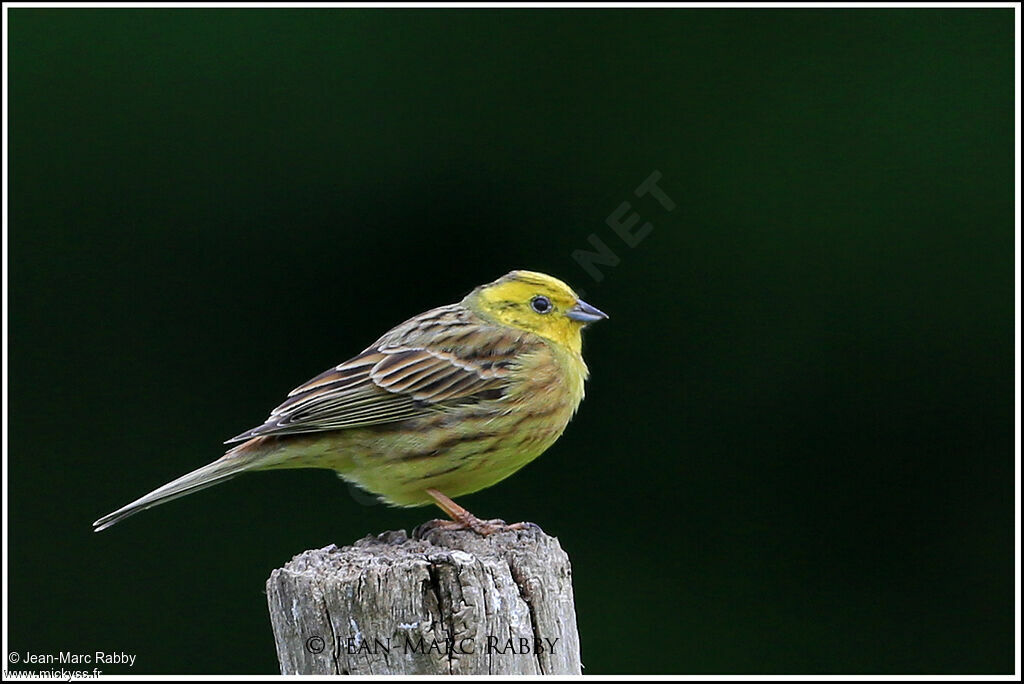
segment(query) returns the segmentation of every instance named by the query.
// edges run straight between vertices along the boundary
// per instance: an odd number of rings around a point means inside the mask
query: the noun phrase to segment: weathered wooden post
[[[569,559],[556,540],[536,527],[523,530],[505,531],[483,537],[471,531],[438,529],[416,530],[410,539],[404,531],[388,532],[342,548],[334,546],[304,552],[270,575],[267,584],[268,604],[282,674],[581,674],[581,666]]]

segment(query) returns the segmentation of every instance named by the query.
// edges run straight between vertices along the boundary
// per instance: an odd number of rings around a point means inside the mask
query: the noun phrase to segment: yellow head
[[[479,315],[494,322],[532,332],[564,346],[576,353],[581,351],[580,331],[587,323],[607,318],[607,315],[579,299],[570,287],[560,280],[538,272],[516,270],[491,283],[475,288],[462,302]]]

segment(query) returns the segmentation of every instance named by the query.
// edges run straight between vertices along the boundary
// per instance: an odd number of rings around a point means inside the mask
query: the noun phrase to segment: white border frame
[[[2,590],[4,671],[8,667],[8,515],[6,494],[8,486],[8,244],[9,211],[8,184],[8,10],[12,8],[214,8],[443,8],[457,9],[480,8],[494,9],[509,8],[636,8],[914,8],[1014,8],[1015,41],[1015,356],[1015,673],[1011,675],[914,675],[910,676],[870,675],[791,676],[723,675],[719,676],[675,675],[640,676],[626,675],[599,677],[612,680],[758,681],[1021,681],[1020,591],[1021,587],[1020,543],[1021,503],[1021,305],[1020,102],[1020,48],[1021,4],[1009,2],[945,2],[925,3],[903,2],[736,2],[550,2],[422,2],[294,2],[152,2],[13,2],[3,4],[2,25],[3,67],[2,84],[3,144],[2,233],[3,267],[2,290],[3,315],[2,328],[3,415],[2,432],[2,482],[5,504],[3,508]],[[251,676],[102,675],[99,679],[115,681],[177,681],[182,679],[228,681],[275,680],[282,679],[331,680],[330,676]],[[390,677],[354,676],[354,680],[400,679],[431,680],[445,678],[424,676]],[[526,679],[566,680],[576,678],[567,676],[531,677],[493,676],[495,680]]]

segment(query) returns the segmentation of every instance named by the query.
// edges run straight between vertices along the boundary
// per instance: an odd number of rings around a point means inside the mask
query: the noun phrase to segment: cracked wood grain
[[[359,675],[438,674],[581,674],[581,665],[569,559],[556,540],[537,528],[500,532],[484,538],[472,532],[434,528],[408,537],[404,531],[388,532],[339,549],[334,545],[304,552],[273,572],[267,582],[268,605],[282,674],[355,674]]]

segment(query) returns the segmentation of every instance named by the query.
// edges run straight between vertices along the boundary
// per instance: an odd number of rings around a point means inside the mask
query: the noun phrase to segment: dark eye
[[[552,307],[550,300],[547,297],[540,295],[531,298],[531,306],[534,311],[540,314],[545,314],[551,311]]]

